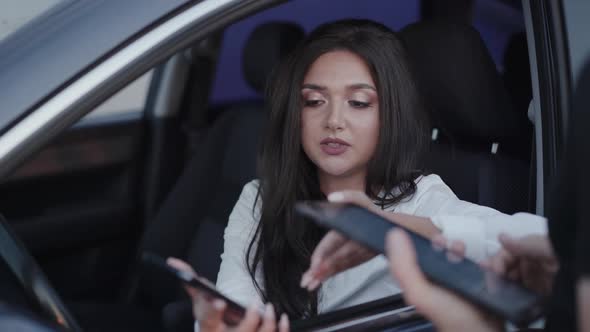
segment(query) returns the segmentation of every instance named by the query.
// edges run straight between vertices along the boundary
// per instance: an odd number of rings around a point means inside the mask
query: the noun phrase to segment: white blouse
[[[421,176],[417,181],[417,190],[411,199],[405,200],[388,209],[402,213],[430,218],[448,239],[460,239],[466,243],[466,256],[476,260],[481,260],[493,254],[500,248],[497,238],[502,231],[516,237],[531,234],[547,234],[547,228],[545,218],[526,213],[507,215],[490,208],[459,200],[449,187],[436,175]],[[253,301],[261,303],[261,299],[248,272],[245,257],[247,249],[259,221],[260,205],[253,209],[258,187],[258,181],[254,180],[245,185],[240,197],[231,214],[224,235],[224,251],[221,257],[222,261],[217,279],[217,288],[227,296],[244,305],[248,305]],[[321,287],[318,308],[319,312],[325,312],[358,304],[396,294],[401,291],[389,272],[386,258],[381,254],[374,258],[358,266],[340,273],[325,281]],[[257,280],[261,280],[261,269],[257,273]]]

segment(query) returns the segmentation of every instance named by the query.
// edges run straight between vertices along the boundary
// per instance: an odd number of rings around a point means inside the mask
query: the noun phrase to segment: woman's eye
[[[304,106],[307,107],[312,107],[319,106],[323,104],[323,100],[305,100],[304,102]]]
[[[367,108],[371,106],[371,104],[367,102],[355,101],[356,100],[351,100],[348,102],[351,107],[356,108]]]

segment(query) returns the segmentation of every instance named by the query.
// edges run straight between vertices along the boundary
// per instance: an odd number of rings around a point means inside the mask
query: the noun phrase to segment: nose
[[[345,128],[344,110],[343,108],[334,104],[332,104],[332,105],[327,116],[326,127],[331,130],[338,131],[339,131]]]

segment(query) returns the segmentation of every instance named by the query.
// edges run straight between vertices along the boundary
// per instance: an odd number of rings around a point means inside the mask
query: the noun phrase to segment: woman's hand
[[[532,235],[526,236],[516,239],[512,238],[505,234],[501,234],[499,240],[503,247],[500,251],[482,264],[497,273],[520,282],[526,287],[544,295],[550,294],[554,278],[559,266],[548,237],[541,235]]]
[[[185,285],[185,289],[192,299],[194,317],[198,321],[201,332],[221,332],[225,331],[246,332],[256,331],[261,332],[271,332],[275,331],[284,332],[289,332],[289,324],[287,316],[283,314],[277,326],[274,308],[269,303],[265,308],[264,314],[262,315],[255,304],[248,306],[245,316],[239,324],[231,327],[226,325],[223,320],[223,316],[227,305],[223,300],[207,297],[196,289]],[[191,266],[181,260],[174,258],[168,258],[167,263],[174,267],[191,273],[196,275]]]
[[[376,253],[332,230],[328,232],[315,248],[312,254],[310,267],[302,276],[301,283],[301,287],[306,288],[310,291],[314,290],[324,281],[330,277],[340,272],[365,262],[374,257]],[[370,210],[375,213],[381,214],[381,212],[367,196],[363,192],[357,191],[344,191],[330,194],[327,198],[329,202],[347,203],[351,203]]]
[[[450,331],[503,331],[502,322],[491,317],[461,298],[446,290],[428,281],[420,269],[417,263],[415,250],[411,241],[406,233],[400,229],[396,229],[388,234],[386,243],[387,253],[389,259],[391,271],[399,283],[407,303],[415,306],[416,310],[422,314],[436,326],[437,331],[445,332]],[[464,251],[464,244],[454,243],[449,247],[454,254],[452,259],[460,259]],[[435,246],[440,245],[441,240],[437,238]]]
[[[301,283],[301,287],[306,288],[310,291],[314,290],[325,280],[338,273],[361,264],[376,256],[376,253],[365,247],[349,239],[335,231],[329,231],[319,243],[312,254],[310,267],[302,276]],[[343,191],[331,193],[327,198],[329,202],[355,204],[389,220],[430,238],[434,235],[440,232],[431,222],[428,218],[419,217],[390,212],[379,209],[365,193],[358,191]]]

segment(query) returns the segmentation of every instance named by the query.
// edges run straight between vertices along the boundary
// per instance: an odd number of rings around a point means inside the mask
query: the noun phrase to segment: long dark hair
[[[367,20],[349,19],[323,25],[314,30],[276,70],[267,88],[267,98],[269,113],[266,132],[258,160],[259,184],[257,199],[261,199],[260,221],[255,234],[248,248],[246,258],[249,271],[259,292],[264,300],[273,304],[278,313],[286,313],[292,318],[305,318],[317,315],[318,293],[309,293],[298,286],[302,274],[309,266],[311,253],[325,232],[314,224],[297,217],[293,211],[295,201],[326,199],[320,189],[316,167],[302,150],[300,117],[302,106],[301,88],[305,74],[312,63],[321,55],[331,51],[346,50],[355,53],[363,59],[369,67],[378,92],[380,116],[380,127],[379,138],[375,153],[368,165],[365,193],[384,209],[412,196],[416,189],[415,179],[422,173],[417,171],[417,161],[424,142],[423,122],[420,115],[422,109],[415,84],[409,68],[406,52],[396,34],[383,25]],[[257,269],[261,269],[263,280],[261,285],[256,279]]]

